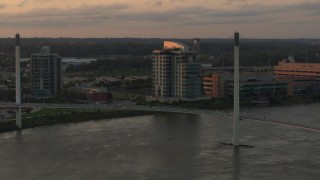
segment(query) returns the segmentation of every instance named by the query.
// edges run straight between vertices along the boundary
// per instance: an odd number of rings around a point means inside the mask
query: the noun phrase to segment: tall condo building
[[[32,97],[37,98],[48,98],[53,97],[59,95],[61,90],[62,84],[61,58],[58,54],[54,53],[50,53],[50,48],[47,46],[43,46],[38,54],[31,54],[31,87],[30,92]]]
[[[181,43],[174,42],[168,41],[164,41],[164,45],[162,50],[154,50],[152,55],[153,87],[153,93],[155,96],[169,98],[196,98],[201,96],[201,85],[200,68],[200,64],[196,63],[196,51],[192,51],[190,47]]]

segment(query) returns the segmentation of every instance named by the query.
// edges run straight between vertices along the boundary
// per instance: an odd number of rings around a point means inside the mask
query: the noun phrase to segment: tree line
[[[93,61],[88,64],[82,64],[76,67],[72,65],[67,68],[66,71],[71,73],[74,72],[93,72],[93,71],[98,74],[106,74],[111,75],[109,74],[124,75],[130,75],[145,74],[147,75],[151,73],[152,66],[152,62],[150,58],[151,57],[135,56],[125,56],[127,57],[107,58],[101,58],[96,61]]]
[[[106,55],[122,55],[143,56],[150,55],[154,49],[162,49],[163,44],[163,40],[171,40],[181,42],[192,46],[192,39],[176,39],[138,38],[87,38],[83,39],[71,38],[21,38],[21,57],[30,57],[31,54],[38,53],[42,45],[50,46],[51,52],[60,54],[63,57],[102,57]],[[317,39],[240,39],[240,57],[244,66],[258,66],[275,65],[279,61],[291,54],[293,55],[298,62],[320,62],[320,41]],[[218,66],[224,65],[230,67],[233,63],[233,41],[231,37],[230,39],[201,39],[200,47],[201,51],[200,55],[204,55],[200,62],[208,62]],[[0,51],[12,57],[14,54],[14,38],[0,38]]]

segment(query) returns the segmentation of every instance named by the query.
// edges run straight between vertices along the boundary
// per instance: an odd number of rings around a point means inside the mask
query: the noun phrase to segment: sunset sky
[[[24,37],[148,37],[171,38],[190,38],[194,37],[207,38],[230,38],[235,30],[239,31],[242,37],[249,38],[320,38],[320,0],[0,0],[0,37],[8,37],[14,35],[17,31]]]

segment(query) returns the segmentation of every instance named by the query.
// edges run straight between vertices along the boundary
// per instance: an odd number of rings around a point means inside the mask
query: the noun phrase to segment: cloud
[[[290,7],[297,10],[304,10],[318,12],[319,14],[320,10],[320,2],[304,2],[300,3],[291,5],[288,6]]]
[[[56,1],[54,0],[35,0],[34,1],[39,2],[43,2]]]
[[[162,1],[158,0],[160,1],[156,1],[152,4],[155,6],[162,6]]]
[[[226,0],[228,4],[229,3],[240,2],[246,2],[248,0]]]
[[[104,6],[108,9],[126,9],[130,6],[129,5],[120,3],[115,3],[110,5]]]
[[[95,5],[93,6],[85,5],[75,8],[68,9],[50,8],[34,9],[30,11],[22,13],[8,14],[0,14],[0,23],[8,26],[17,27],[54,27],[77,26],[82,26],[98,24],[109,19],[112,19],[116,14],[120,14],[122,10],[128,9],[128,5],[124,4],[112,4],[110,5]]]
[[[302,23],[318,22],[319,17],[315,18],[310,18],[309,14],[316,16],[315,13],[319,11],[320,7],[320,2],[316,2],[312,3],[308,2],[292,4],[273,5],[255,4],[250,5],[246,4],[240,6],[236,9],[230,10],[224,10],[204,7],[200,6],[173,8],[170,10],[151,12],[147,11],[138,13],[133,13],[129,16],[124,14],[121,20],[134,21],[148,21],[158,23],[165,23],[190,25],[195,24],[201,25],[216,24],[220,24],[249,23],[253,24],[260,23],[277,23],[285,21],[291,22],[290,18],[291,19],[294,19],[293,23],[297,22]],[[298,16],[297,13],[301,13]],[[301,16],[302,13],[305,16]]]
[[[75,8],[68,9],[50,8],[34,9],[30,11],[18,14],[13,14],[7,15],[7,17],[16,18],[35,18],[56,17],[72,17],[77,16],[81,17],[103,14],[110,14],[123,9],[127,9],[129,5],[123,4],[112,4],[110,5],[97,5],[91,6],[87,5],[83,5],[79,7]]]
[[[272,5],[256,4],[246,4],[241,6],[237,9],[230,11],[222,11],[214,13],[213,14],[213,15],[220,16],[230,16],[228,17],[235,16],[249,16],[266,15],[285,14],[298,12],[302,12],[306,14],[310,13],[319,12],[320,6],[320,2],[312,2],[314,3],[308,2],[301,2],[303,3],[291,4]]]
[[[231,5],[237,3],[244,3],[248,1],[246,0],[224,0],[227,1],[223,4],[227,5]]]
[[[6,6],[6,4],[2,3],[0,3],[0,9],[4,9]]]
[[[185,2],[187,0],[170,0],[170,2]]]
[[[185,2],[187,0],[147,0],[144,2],[152,6],[160,7],[164,5],[170,4],[178,2],[181,3],[181,2]]]
[[[153,7],[161,7],[163,5],[164,1],[162,0],[148,0],[144,2],[147,4],[148,4]]]
[[[52,28],[59,27],[83,27],[107,24],[111,26],[128,26],[133,23],[137,26],[143,27],[145,25],[157,27],[165,25],[174,27],[183,26],[201,25],[224,24],[238,24],[277,23],[285,21],[292,22],[284,17],[290,16],[296,22],[302,23],[304,22],[309,23],[313,21],[318,21],[319,17],[314,13],[319,12],[320,7],[320,3],[315,3],[306,2],[297,4],[267,5],[259,4],[243,5],[231,10],[225,10],[199,6],[194,6],[166,9],[149,9],[137,12],[130,10],[129,5],[120,3],[108,5],[103,4],[97,5],[82,5],[78,7],[66,9],[50,8],[34,9],[28,12],[12,14],[0,14],[0,24],[10,27],[48,27]],[[294,16],[297,12],[305,16]]]
[[[22,7],[26,5],[29,1],[30,0],[25,0],[21,1],[18,5],[20,7]]]

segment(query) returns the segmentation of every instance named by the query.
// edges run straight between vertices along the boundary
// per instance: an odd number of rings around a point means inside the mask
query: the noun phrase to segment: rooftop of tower
[[[50,54],[50,47],[48,46],[42,46],[40,50],[39,54]]]
[[[181,51],[189,51],[190,49],[190,47],[184,44],[179,42],[169,41],[164,41],[163,49],[166,50],[174,50],[179,49]]]

